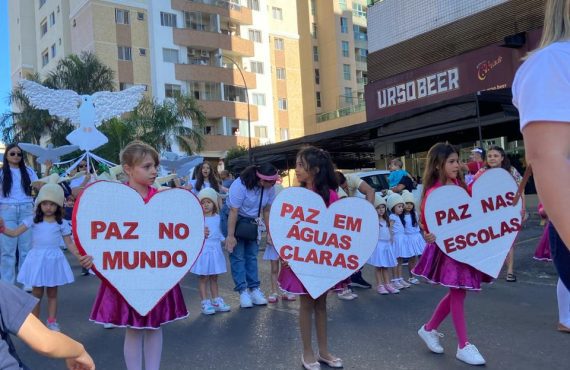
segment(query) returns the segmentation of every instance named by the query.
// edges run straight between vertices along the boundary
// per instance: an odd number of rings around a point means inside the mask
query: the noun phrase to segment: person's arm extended
[[[230,207],[230,211],[228,217],[228,232],[225,244],[227,250],[231,253],[235,247],[237,243],[235,236],[235,230],[237,221],[238,213],[238,209],[236,208]]]
[[[568,222],[567,213],[570,207],[570,122],[554,122],[548,121],[540,122],[530,122],[523,130],[527,162],[531,164],[538,193],[551,220],[566,246],[570,249],[570,222]]]
[[[56,358],[63,358],[67,359],[68,368],[73,369],[96,369],[92,359],[86,351],[82,344],[61,333],[53,331],[44,326],[33,314],[29,314],[16,335],[21,339],[35,351],[46,356]]]
[[[358,187],[358,189],[361,193],[365,195],[366,201],[367,199],[370,203],[374,204],[375,196],[375,192],[373,188],[367,183],[365,181],[361,181]]]

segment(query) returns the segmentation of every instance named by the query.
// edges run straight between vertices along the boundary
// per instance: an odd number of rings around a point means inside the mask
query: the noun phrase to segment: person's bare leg
[[[316,357],[313,351],[312,346],[312,315],[315,308],[316,301],[311,298],[308,294],[300,295],[299,321],[300,331],[303,348],[303,358],[306,363],[312,363],[316,362]]]

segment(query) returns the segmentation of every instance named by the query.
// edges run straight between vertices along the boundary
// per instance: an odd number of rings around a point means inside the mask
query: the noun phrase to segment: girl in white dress
[[[392,286],[390,278],[390,270],[397,266],[397,260],[392,247],[392,239],[390,227],[390,221],[387,212],[387,205],[386,201],[383,197],[376,195],[374,204],[379,218],[379,239],[376,248],[367,263],[375,267],[375,273],[377,285],[377,292],[383,295],[392,293],[394,295],[400,291]]]
[[[45,288],[48,299],[48,316],[46,325],[50,330],[60,331],[59,325],[56,319],[57,309],[57,288],[62,285],[72,283],[74,279],[70,266],[60,247],[60,241],[62,236],[67,247],[78,259],[83,264],[92,258],[88,256],[80,256],[71,238],[71,230],[68,223],[63,222],[63,214],[64,194],[63,190],[58,184],[48,183],[41,188],[35,202],[35,216],[24,220],[22,224],[14,229],[4,228],[4,221],[0,219],[0,228],[4,234],[10,237],[16,237],[29,229],[32,229],[32,248],[28,254],[17,277],[18,282],[33,287],[32,294],[40,300],[31,313],[39,318],[41,301]]]
[[[222,248],[222,243],[225,239],[221,231],[217,202],[218,198],[218,194],[213,188],[204,188],[197,194],[203,208],[205,217],[205,225],[210,231],[209,235],[205,240],[203,248],[201,253],[190,271],[195,274],[199,275],[199,288],[201,300],[201,312],[206,315],[211,315],[217,312],[226,312],[231,310],[230,306],[224,302],[223,298],[219,296],[218,283],[218,275],[227,272],[226,261]],[[207,290],[208,281],[210,286],[211,300],[209,297]]]
[[[410,256],[408,260],[408,269],[410,273],[410,277],[408,281],[413,284],[419,284],[419,280],[411,274],[411,272],[417,263],[418,257],[422,254],[426,244],[421,232],[418,220],[419,220],[415,207],[416,202],[415,197],[411,192],[404,190],[402,196],[405,202],[404,211],[404,215],[405,225],[404,225],[407,242],[406,244],[410,254],[411,252],[414,256]]]
[[[407,258],[411,256],[408,252],[407,241],[405,233],[404,220],[404,200],[400,194],[393,193],[388,196],[387,201],[388,208],[391,213],[389,217],[393,237],[392,241],[393,249],[398,261],[398,263],[393,272],[392,286],[397,289],[403,289],[412,286],[402,278],[402,270],[403,258]]]

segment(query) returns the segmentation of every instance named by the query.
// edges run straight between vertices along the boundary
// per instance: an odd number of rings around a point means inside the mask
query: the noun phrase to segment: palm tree
[[[114,91],[114,73],[112,69],[101,62],[96,55],[88,51],[84,51],[79,55],[72,54],[67,57],[60,60],[54,70],[50,72],[44,83],[47,87],[58,89],[67,89],[72,90],[81,95],[89,95],[99,91]]]
[[[120,163],[120,152],[129,142],[136,139],[135,132],[135,128],[119,118],[113,118],[101,124],[98,128],[102,133],[106,135],[109,141],[104,145],[94,151],[98,155],[112,162],[116,163]]]
[[[131,116],[127,118],[126,123],[134,127],[137,138],[146,142],[160,151],[171,149],[171,140],[174,140],[181,150],[189,154],[203,149],[204,141],[203,134],[206,118],[194,98],[188,95],[178,95],[171,99],[167,99],[160,103],[153,99],[145,97],[134,111]],[[189,119],[193,124],[190,128],[186,123]]]

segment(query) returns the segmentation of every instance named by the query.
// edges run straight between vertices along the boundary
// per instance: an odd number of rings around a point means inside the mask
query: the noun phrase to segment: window
[[[198,81],[193,81],[188,83],[189,94],[198,100],[221,100],[221,86],[219,83]]]
[[[137,20],[142,21],[144,21],[144,16],[146,15],[142,12],[137,12]]]
[[[321,108],[321,94],[320,92],[316,92],[316,106],[317,108]]]
[[[349,42],[347,41],[341,41],[341,43],[342,53],[343,57],[349,57]]]
[[[313,38],[317,38],[317,25],[316,23],[312,23],[312,29],[311,33]]]
[[[275,49],[278,50],[284,50],[284,39],[280,38],[275,38],[274,41],[275,45]]]
[[[340,21],[341,33],[348,33],[348,23],[347,18],[343,17],[340,17]]]
[[[367,39],[367,29],[364,27],[356,25],[353,25],[354,37],[354,39],[358,41],[359,40],[366,41]]]
[[[286,73],[285,68],[281,68],[277,67],[276,70],[276,78],[279,80],[284,80],[286,77]]]
[[[252,104],[260,106],[265,106],[266,104],[266,98],[265,94],[255,93],[253,93],[252,96]]]
[[[55,24],[55,14],[53,11],[50,15],[49,20],[50,18],[50,26],[54,26]]]
[[[246,98],[246,91],[244,87],[241,87],[229,85],[224,84],[224,100],[229,101],[240,102],[244,103],[247,101]]]
[[[264,72],[263,66],[263,62],[255,61],[250,61],[251,72],[258,74],[263,74]]]
[[[44,66],[48,64],[49,62],[49,56],[48,51],[47,49],[43,51],[41,57],[42,55],[42,66]]]
[[[163,12],[160,13],[161,19],[161,24],[162,26],[173,27],[177,27],[177,19],[176,14],[175,14]]]
[[[318,48],[317,46],[313,46],[313,60],[316,62],[320,61],[319,60],[319,55]]]
[[[163,48],[163,61],[169,63],[179,63],[179,51],[176,49]]]
[[[249,32],[249,39],[252,41],[256,42],[261,43],[262,41],[261,31],[252,29],[250,29]]]
[[[357,62],[366,63],[367,61],[367,57],[368,53],[367,49],[360,48],[356,48],[355,51],[355,58]]]
[[[346,0],[340,0],[338,1],[339,5],[339,8],[342,10],[346,10],[347,8]]]
[[[39,0],[39,8],[40,8],[45,4],[47,0]]]
[[[142,56],[146,56],[146,49],[144,48],[139,48],[139,55]]]
[[[289,139],[289,135],[288,128],[281,128],[280,130],[280,134],[281,140],[287,140]]]
[[[51,53],[51,58],[53,59],[56,55],[56,44],[54,44],[56,43],[52,44],[51,49],[50,47]]]
[[[115,22],[118,24],[123,24],[128,25],[129,23],[129,11],[127,10],[115,8]]]
[[[315,84],[320,84],[320,73],[319,69],[315,69],[314,72],[315,70]]]
[[[343,76],[344,80],[351,80],[351,74],[350,65],[348,64],[343,64]]]
[[[47,21],[45,18],[40,24],[40,33],[42,37],[46,34],[48,30],[48,26]]]
[[[262,138],[267,138],[267,127],[265,126],[255,126],[254,129],[255,133],[255,137]]]
[[[279,20],[283,20],[283,13],[281,8],[276,7],[272,7],[272,14],[274,19]]]
[[[311,14],[314,16],[316,16],[316,2],[315,0],[311,0],[310,4],[311,8]]]
[[[358,17],[366,17],[367,8],[363,5],[358,3],[353,2],[352,6],[353,10],[353,16]]]
[[[278,101],[278,106],[279,110],[284,111],[288,110],[287,109],[287,99],[285,98],[279,98]]]
[[[344,93],[345,103],[353,104],[352,97],[352,88],[348,87],[345,87],[344,89]]]
[[[258,11],[259,11],[260,7],[259,0],[248,0],[247,3],[247,7],[253,10]]]
[[[131,47],[122,46],[118,46],[118,59],[120,60],[131,61],[132,59],[132,54]]]
[[[185,24],[186,28],[190,28],[194,30],[201,31],[214,32],[218,32],[218,26],[217,15],[203,12],[184,12]]]
[[[119,82],[119,90],[121,91],[129,88],[134,86],[134,84],[130,83],[123,82]]]
[[[181,87],[180,85],[172,84],[165,84],[165,97],[170,98],[172,98],[176,96],[179,96],[181,92]]]

